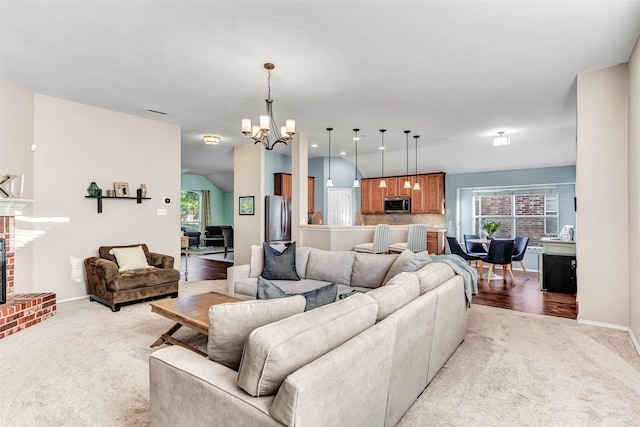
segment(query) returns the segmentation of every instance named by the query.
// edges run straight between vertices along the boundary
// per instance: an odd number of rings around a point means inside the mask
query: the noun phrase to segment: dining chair
[[[354,251],[358,252],[379,254],[382,253],[387,253],[389,250],[389,224],[377,224],[374,234],[373,242],[362,243],[355,246]]]
[[[506,239],[493,239],[490,244],[487,255],[483,262],[491,264],[488,273],[487,281],[490,282],[494,267],[494,265],[502,265],[503,269],[503,280],[506,284],[506,272],[508,271],[512,279],[513,284],[516,285],[516,281],[514,277],[511,265],[514,248],[514,240]]]
[[[476,243],[468,242],[469,239],[479,239],[482,237],[477,234],[464,234],[463,236],[465,244],[466,252],[471,255],[478,256],[482,256],[482,255],[486,256],[487,251],[481,243]]]
[[[234,247],[233,227],[228,225],[223,225],[221,226],[224,242],[224,258],[226,258],[227,257],[228,249]]]
[[[415,253],[418,252],[422,252],[427,250],[427,245],[426,241],[427,237],[427,224],[413,224],[409,226],[408,237],[408,242],[400,242],[389,245],[389,250],[393,252],[401,252],[406,249],[408,249]]]
[[[529,279],[523,260],[529,241],[529,236],[516,236],[514,243],[514,249],[512,257],[512,261],[516,261],[519,262],[522,268],[527,279]]]
[[[483,262],[486,255],[482,256],[471,255],[464,251],[462,247],[459,243],[455,237],[446,236],[447,240],[450,249],[450,253],[457,255],[463,258],[469,264],[474,263],[477,269],[479,261],[479,272],[482,276],[484,265],[483,267]]]

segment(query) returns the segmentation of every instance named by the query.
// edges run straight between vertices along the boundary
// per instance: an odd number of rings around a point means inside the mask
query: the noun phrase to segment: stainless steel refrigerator
[[[266,210],[265,221],[266,241],[269,243],[286,243],[291,242],[291,197],[285,196],[265,196],[265,212]]]

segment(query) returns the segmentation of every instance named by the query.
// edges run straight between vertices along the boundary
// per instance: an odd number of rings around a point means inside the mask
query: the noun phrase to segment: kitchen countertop
[[[352,226],[336,225],[314,225],[305,224],[298,227],[306,229],[325,230],[375,230],[376,226],[374,225],[356,225]],[[396,225],[390,225],[390,229],[404,230],[408,230],[410,224],[400,224]],[[446,232],[446,228],[444,228],[437,226],[428,226],[428,232]]]

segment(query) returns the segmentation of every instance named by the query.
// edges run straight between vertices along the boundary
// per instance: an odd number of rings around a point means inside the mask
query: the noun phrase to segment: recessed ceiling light
[[[346,155],[346,152],[345,151],[341,151],[340,154],[341,155]]]
[[[315,144],[311,144],[312,149],[313,148],[317,148],[318,146],[318,144],[314,143]]]
[[[383,146],[381,146],[377,148],[380,150],[385,150],[385,147]]]

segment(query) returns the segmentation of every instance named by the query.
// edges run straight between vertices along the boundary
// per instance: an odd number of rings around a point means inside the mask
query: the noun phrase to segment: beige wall
[[[19,130],[2,115],[2,128],[11,127],[20,135],[20,145],[35,143],[38,149],[30,154],[33,167],[32,176],[26,180],[32,183],[32,193],[25,195],[34,200],[26,214],[37,218],[56,217],[68,217],[71,221],[64,223],[40,223],[34,224],[16,223],[16,228],[23,227],[43,234],[16,252],[16,293],[55,291],[59,301],[87,295],[81,260],[97,253],[98,246],[108,244],[126,244],[144,242],[154,251],[169,254],[179,260],[180,132],[179,126],[141,118],[20,90],[4,91],[8,84],[3,81],[3,102],[28,104],[28,98],[33,98],[32,108],[26,108],[20,115],[26,121],[32,120],[31,130],[21,122]],[[95,200],[85,199],[86,189],[92,180],[104,189],[109,188],[115,180],[128,182],[132,191],[145,182],[150,199],[138,205],[134,200],[104,200],[103,213],[97,214]],[[3,153],[2,164],[11,163],[16,154],[6,155],[15,149],[16,139],[5,139],[4,134],[0,144]],[[172,199],[171,205],[164,205],[162,200],[166,195]],[[157,216],[157,209],[166,209],[167,215]]]
[[[234,265],[241,265],[250,263],[250,245],[261,245],[265,239],[264,224],[264,201],[265,197],[263,177],[264,173],[265,153],[262,145],[247,143],[234,147]],[[254,215],[239,215],[239,207],[238,203],[241,196],[254,196]]]
[[[0,77],[0,172],[21,176],[25,175],[23,199],[33,199],[33,154],[30,147],[33,142],[33,115],[34,93],[12,82]],[[16,248],[15,266],[15,275],[16,291],[19,292],[21,285],[32,283],[33,245],[27,245]],[[23,215],[32,215],[34,205],[29,205],[23,209]],[[26,233],[32,233],[31,226],[27,224],[17,224],[26,229]]]
[[[629,245],[630,249],[629,254],[630,263],[629,274],[629,299],[630,327],[635,340],[635,344],[640,352],[638,341],[640,337],[640,262],[640,248],[639,244],[640,240],[640,38],[631,56],[628,65],[629,87],[629,124],[628,129],[629,161],[628,165],[629,169]]]
[[[627,64],[623,64],[603,69],[578,74],[577,87],[578,94],[576,190],[577,202],[577,254],[579,314],[577,319],[625,327],[629,325],[629,279],[628,224],[629,200],[627,164],[627,115],[628,105]]]

